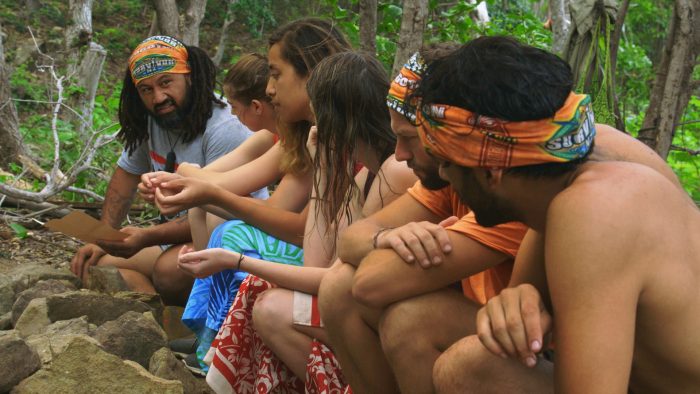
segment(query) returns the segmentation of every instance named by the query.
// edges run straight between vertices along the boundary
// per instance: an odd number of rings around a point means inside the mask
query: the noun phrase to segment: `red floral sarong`
[[[263,342],[252,326],[252,316],[253,306],[257,297],[265,291],[276,286],[269,282],[250,274],[242,283],[227,316],[212,345],[213,359],[206,379],[208,384],[218,393],[232,393],[243,394],[284,393],[340,394],[347,392],[337,360],[329,348],[317,340],[313,340],[311,352],[307,366],[306,386]]]

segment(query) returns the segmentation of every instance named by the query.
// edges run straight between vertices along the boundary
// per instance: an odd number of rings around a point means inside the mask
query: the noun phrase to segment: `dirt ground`
[[[41,263],[51,265],[55,267],[69,267],[71,258],[82,243],[67,236],[44,229],[40,223],[34,222],[25,225],[28,231],[26,238],[19,238],[15,232],[8,225],[9,219],[0,220],[0,273],[4,273],[19,265],[30,263]],[[42,224],[49,218],[39,218]]]

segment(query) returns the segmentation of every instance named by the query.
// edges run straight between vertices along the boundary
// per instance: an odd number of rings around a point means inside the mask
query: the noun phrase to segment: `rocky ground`
[[[210,391],[203,379],[197,377],[166,347],[170,337],[162,327],[170,327],[173,319],[158,297],[125,291],[125,284],[114,268],[94,271],[91,283],[84,284],[69,271],[70,259],[81,243],[63,235],[49,232],[36,222],[22,221],[28,233],[21,237],[5,222],[0,220],[0,371],[0,393],[36,393],[40,392],[73,393],[115,392],[130,393],[206,393]]]

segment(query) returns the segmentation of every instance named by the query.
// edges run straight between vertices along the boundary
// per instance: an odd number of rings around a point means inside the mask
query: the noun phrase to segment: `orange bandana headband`
[[[387,106],[391,109],[403,115],[411,121],[415,123],[416,119],[416,107],[415,103],[406,103],[405,101],[410,93],[414,90],[422,75],[426,68],[424,60],[417,51],[411,57],[403,67],[391,83],[389,92],[387,98]]]
[[[548,162],[567,162],[585,156],[591,148],[595,134],[595,128],[590,96],[572,93],[552,118],[530,121],[515,122],[479,115],[462,108],[438,104],[423,107],[417,112],[418,131],[423,144],[432,154],[464,167],[504,168],[540,164]]]
[[[142,80],[161,73],[169,73],[186,74],[191,72],[188,62],[188,52],[184,45],[178,40],[172,37],[166,36],[154,36],[143,40],[132,53],[129,59],[129,68],[133,82],[136,84]]]

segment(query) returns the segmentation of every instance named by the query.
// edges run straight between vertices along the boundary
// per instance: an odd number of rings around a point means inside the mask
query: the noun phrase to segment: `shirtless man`
[[[420,136],[427,150],[440,160],[440,173],[475,212],[477,221],[486,227],[515,220],[525,223],[536,232],[527,236],[540,241],[541,248],[520,249],[512,280],[517,286],[492,299],[479,313],[477,324],[479,336],[465,337],[443,353],[432,370],[437,392],[546,392],[555,390],[568,393],[629,392],[696,392],[700,384],[700,337],[694,334],[700,326],[700,211],[676,183],[648,166],[627,162],[600,161],[593,141],[595,134],[589,97],[571,93],[569,85],[558,83],[557,77],[570,73],[566,64],[555,56],[504,37],[483,37],[469,43],[455,53],[432,64],[418,91],[424,105],[418,115]],[[556,342],[556,369],[537,355],[544,347],[544,335],[552,331]]]

